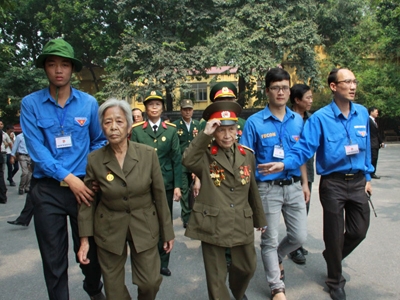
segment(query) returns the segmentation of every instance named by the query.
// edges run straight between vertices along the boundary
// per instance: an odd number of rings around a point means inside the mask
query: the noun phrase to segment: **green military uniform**
[[[199,121],[191,119],[189,131],[183,117],[173,122],[176,126],[177,132],[179,138],[181,153],[182,154],[189,145],[192,140],[196,137],[199,131]],[[180,202],[181,206],[181,216],[184,227],[188,222],[191,210],[189,203],[189,188],[192,182],[192,172],[183,166],[182,169],[182,187],[181,191],[182,197]]]
[[[254,244],[254,227],[259,228],[266,226],[266,221],[263,208],[255,178],[255,160],[253,152],[235,142],[231,148],[233,156],[231,162],[225,153],[226,149],[220,148],[216,142],[202,131],[187,148],[183,156],[183,165],[190,169],[200,178],[201,188],[193,207],[191,215],[185,234],[188,237],[201,240],[209,297],[211,299],[231,299],[225,283],[227,274],[227,269],[225,259],[225,249],[230,247],[232,255],[232,262],[229,273],[229,285],[235,299],[242,299],[246,289],[256,269],[256,256]],[[238,104],[230,102],[218,102],[217,108],[226,104],[230,107]]]
[[[148,145],[154,148],[157,153],[164,181],[168,204],[172,218],[173,194],[174,188],[181,188],[182,182],[181,150],[180,149],[178,135],[174,124],[170,123],[162,122],[156,133],[154,133],[152,128],[149,125],[148,121],[135,124],[132,130],[131,137],[132,141]],[[159,248],[161,259],[161,267],[163,268],[168,267],[169,259],[169,254],[166,254],[162,246],[163,241],[160,240]]]

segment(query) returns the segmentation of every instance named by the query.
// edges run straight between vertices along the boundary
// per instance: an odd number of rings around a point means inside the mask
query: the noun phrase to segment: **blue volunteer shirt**
[[[274,147],[281,145],[283,146],[285,156],[296,143],[299,139],[301,134],[304,122],[300,115],[294,112],[287,107],[285,117],[282,121],[275,117],[270,111],[267,105],[264,110],[258,112],[249,117],[246,121],[240,143],[251,148],[255,151],[256,165],[269,162],[278,162],[283,160],[280,158],[273,157]],[[298,166],[296,169],[286,170],[275,174],[263,175],[256,170],[256,181],[265,181],[279,179],[288,179],[294,176],[300,176],[300,170]]]
[[[70,97],[63,108],[57,104],[50,94],[49,88],[35,92],[23,98],[21,106],[21,126],[24,134],[28,152],[35,163],[33,177],[38,178],[51,177],[61,182],[70,172],[76,176],[84,176],[86,172],[87,158],[88,153],[105,145],[106,141],[101,129],[98,117],[98,105],[95,98],[85,93],[72,88]],[[71,136],[72,147],[60,148],[56,147],[56,138],[63,136]]]
[[[360,171],[364,173],[368,182],[371,179],[370,174],[374,169],[371,163],[371,159],[369,129],[369,116],[366,108],[358,104],[350,102],[350,112],[348,118],[343,115],[334,100],[330,104],[320,109],[311,116],[306,123],[300,140],[287,155],[283,162],[285,165],[285,170],[296,169],[316,152],[316,170],[318,175],[327,175],[331,173],[336,172],[347,174],[352,173],[356,173]],[[358,144],[359,154],[346,155],[345,146]]]

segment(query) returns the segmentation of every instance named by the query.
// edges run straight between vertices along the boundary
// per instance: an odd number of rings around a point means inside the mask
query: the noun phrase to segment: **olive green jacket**
[[[98,182],[101,190],[101,196],[98,204],[94,203],[89,207],[84,204],[80,205],[78,217],[79,233],[81,237],[94,236],[95,241],[98,246],[112,253],[121,255],[126,244],[126,235],[129,227],[132,240],[137,252],[141,252],[156,246],[159,240],[160,233],[163,241],[168,241],[174,239],[174,233],[159,163],[153,148],[128,141],[129,145],[122,170],[109,144],[88,154],[88,162],[85,179],[85,184],[90,187],[94,180]]]
[[[209,147],[212,137],[201,131],[185,151],[183,157],[183,164],[198,176],[201,182],[201,189],[195,201],[185,234],[185,236],[223,247],[233,247],[254,242],[254,228],[260,228],[266,226],[266,220],[255,177],[255,158],[251,150],[235,143],[234,166],[230,163],[223,150],[213,141]]]

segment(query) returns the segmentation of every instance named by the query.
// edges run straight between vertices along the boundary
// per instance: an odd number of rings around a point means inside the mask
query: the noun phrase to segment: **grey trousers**
[[[283,186],[273,185],[269,183],[262,182],[258,182],[258,185],[268,226],[266,230],[261,236],[261,255],[267,280],[270,286],[271,290],[286,287],[280,277],[280,272],[279,263],[284,257],[284,256],[300,247],[305,242],[307,235],[307,222],[306,205],[301,184],[297,182],[290,185]],[[287,235],[279,242],[278,233],[281,213],[283,214]]]

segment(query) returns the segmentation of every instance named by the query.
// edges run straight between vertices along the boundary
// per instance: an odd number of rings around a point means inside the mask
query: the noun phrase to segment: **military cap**
[[[237,98],[237,89],[235,85],[233,83],[229,82],[220,82],[215,85],[212,88],[210,92],[210,100],[213,102],[220,100],[222,100],[222,98]]]
[[[43,52],[38,57],[36,61],[36,68],[44,68],[44,63],[46,58],[50,56],[57,56],[67,58],[71,60],[74,66],[74,71],[79,72],[82,68],[82,64],[80,60],[76,59],[74,55],[74,51],[72,47],[69,43],[64,40],[60,38],[61,39],[54,39],[47,42],[43,49]]]
[[[145,94],[145,98],[143,102],[145,105],[147,101],[154,100],[158,100],[164,103],[164,101],[163,96],[161,92],[157,90],[153,90],[149,91]]]
[[[207,121],[213,119],[217,119],[221,121],[221,125],[232,125],[237,124],[238,117],[242,110],[241,106],[235,102],[223,101],[219,101],[209,105],[204,111],[202,117]]]
[[[193,108],[194,106],[192,100],[188,99],[183,99],[185,100],[182,100],[180,104],[181,108]]]

